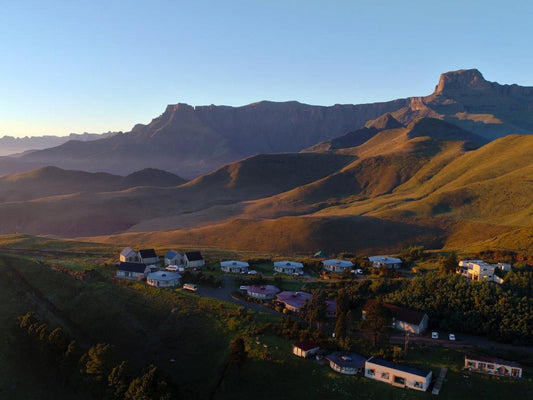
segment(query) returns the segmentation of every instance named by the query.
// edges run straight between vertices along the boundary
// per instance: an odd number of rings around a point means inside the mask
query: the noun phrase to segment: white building
[[[178,251],[174,250],[169,250],[166,254],[164,258],[164,262],[166,266],[171,265],[183,265],[183,255],[181,255]]]
[[[369,260],[372,266],[372,267],[377,268],[384,267],[397,269],[401,267],[402,261],[401,259],[392,257],[382,256],[372,256],[367,258],[369,259]]]
[[[156,287],[172,287],[176,286],[180,283],[181,275],[176,272],[166,271],[155,271],[147,274],[147,284]]]
[[[392,319],[391,323],[391,327],[405,332],[409,332],[418,335],[424,333],[428,326],[429,319],[428,315],[422,312],[401,307],[393,304],[383,303],[383,307],[389,310]],[[368,308],[375,302],[369,299],[363,307],[362,312],[362,318],[364,321]]]
[[[503,271],[509,271],[511,267],[510,264],[503,263],[493,264],[486,263],[482,260],[461,260],[457,269],[456,272],[471,281],[482,281],[495,282],[501,284],[504,280],[495,274],[495,270],[499,269]]]
[[[352,269],[354,265],[351,261],[345,260],[333,259],[329,259],[331,260],[326,260],[322,261],[323,266],[324,270],[331,272],[339,273],[344,271],[346,270],[350,270]]]
[[[185,267],[190,269],[193,268],[200,268],[204,266],[205,265],[205,261],[202,255],[199,251],[194,251],[192,252],[186,252],[184,256],[184,263]]]
[[[247,273],[249,269],[249,265],[248,262],[233,260],[229,260],[231,261],[224,261],[220,262],[221,268],[222,271],[228,273],[238,273],[240,274]]]
[[[304,266],[302,263],[290,261],[280,261],[278,262],[274,262],[274,271],[285,274],[294,275],[294,274],[303,275],[303,270]]]
[[[333,370],[342,374],[351,375],[355,375],[362,371],[365,366],[366,358],[355,353],[341,352],[337,351],[330,354],[325,357],[329,362],[330,366]]]
[[[506,376],[518,378],[522,378],[522,366],[517,363],[496,358],[492,358],[480,356],[465,355],[465,369],[476,372],[486,373],[491,375]]]
[[[399,364],[372,357],[365,362],[365,377],[387,383],[397,387],[413,389],[422,391],[426,391],[431,383],[432,373],[431,371],[422,370],[417,368]]]
[[[156,253],[154,249],[141,249],[143,250],[139,250],[139,262],[140,262],[147,265],[152,264],[156,264],[159,262],[159,258]]]
[[[143,280],[148,272],[150,272],[150,267],[146,266],[147,265],[141,263],[121,262],[116,272],[116,277],[120,279],[139,280]]]
[[[320,349],[319,345],[313,342],[308,340],[304,340],[304,341],[297,343],[293,344],[293,354],[299,357],[306,358],[310,357],[317,354]]]
[[[129,247],[124,248],[120,253],[119,260],[121,262],[129,262],[134,263],[139,262],[139,258],[138,253]]]

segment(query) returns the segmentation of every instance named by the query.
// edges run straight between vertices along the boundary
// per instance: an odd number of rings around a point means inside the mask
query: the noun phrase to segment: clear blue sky
[[[59,1],[5,0],[0,7],[0,136],[8,134],[15,136],[129,130],[135,123],[146,123],[161,113],[167,104],[183,102],[193,105],[218,104],[238,106],[261,100],[285,101],[296,100],[311,104],[366,103],[431,93],[442,72],[464,68],[478,68],[489,81],[533,86],[531,42],[533,38],[533,1],[482,1],[390,1],[380,0],[320,1],[306,0],[188,1],[81,0]]]

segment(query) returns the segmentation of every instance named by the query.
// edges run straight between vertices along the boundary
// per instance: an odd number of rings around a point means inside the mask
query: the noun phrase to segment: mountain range
[[[138,124],[131,131],[88,142],[73,140],[56,147],[32,152],[15,159],[4,157],[0,159],[0,173],[18,172],[48,165],[69,169],[115,173],[123,175],[147,167],[166,170],[187,178],[192,178],[209,172],[225,164],[256,154],[302,151],[319,143],[333,140],[333,149],[339,141],[338,136],[349,135],[352,145],[359,145],[374,135],[380,128],[380,123],[394,123],[405,126],[422,117],[441,119],[489,140],[512,134],[529,134],[533,132],[533,88],[487,82],[478,70],[473,69],[443,73],[432,94],[424,97],[414,97],[373,104],[321,106],[314,106],[293,102],[279,103],[264,101],[240,107],[218,106],[205,106],[193,107],[186,104],[169,105],[163,113],[146,125]],[[370,120],[375,120],[373,125],[364,127]]]

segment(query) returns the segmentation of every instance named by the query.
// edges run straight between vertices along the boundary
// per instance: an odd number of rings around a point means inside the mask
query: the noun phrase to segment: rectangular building
[[[432,375],[432,371],[424,370],[409,366],[398,364],[385,360],[372,357],[365,362],[365,377],[387,383],[397,387],[413,389],[422,391],[426,391],[431,383]]]

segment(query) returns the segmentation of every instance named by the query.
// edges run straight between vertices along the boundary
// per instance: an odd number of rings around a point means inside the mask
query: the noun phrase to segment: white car
[[[248,275],[253,275],[257,274],[257,271],[255,270],[250,270],[249,272],[248,270]]]
[[[363,274],[363,270],[361,269],[356,269],[354,273],[357,274]]]
[[[241,285],[239,289],[239,290],[244,291],[246,291],[248,288],[248,286]]]
[[[449,335],[449,340],[451,341],[455,341],[456,339],[455,335],[451,333]]]
[[[432,331],[432,336],[431,334],[432,339],[438,339],[439,337],[439,333],[434,331],[433,333]]]

